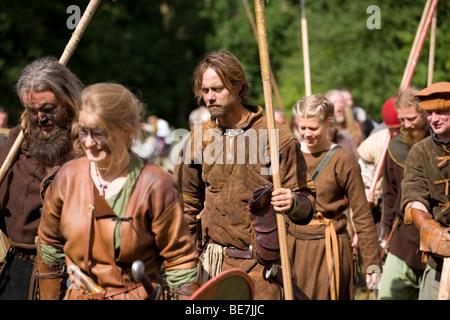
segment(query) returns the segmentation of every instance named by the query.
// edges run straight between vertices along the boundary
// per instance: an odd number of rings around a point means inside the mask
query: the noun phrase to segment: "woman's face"
[[[328,133],[329,121],[322,121],[315,117],[309,118],[298,117],[297,120],[299,132],[304,141],[309,149],[318,150],[324,145],[328,142]]]
[[[125,135],[120,133],[116,130],[112,130],[110,135],[106,135],[97,125],[94,118],[86,111],[82,111],[79,116],[78,123],[79,121],[79,139],[82,146],[88,159],[98,164],[102,164],[102,167],[109,165],[112,158],[112,152],[126,152],[125,139]],[[115,146],[112,148],[109,146]]]

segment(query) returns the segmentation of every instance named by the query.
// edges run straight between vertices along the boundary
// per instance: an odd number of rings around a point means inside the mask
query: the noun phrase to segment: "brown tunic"
[[[381,222],[387,226],[385,237],[387,239],[393,225],[395,218],[398,217],[397,225],[392,234],[389,246],[389,252],[406,262],[409,267],[418,270],[425,270],[425,265],[419,252],[419,230],[413,225],[408,225],[403,222],[404,214],[400,207],[402,191],[401,184],[404,178],[404,166],[410,147],[403,140],[403,134],[400,134],[391,140],[385,159],[383,170],[383,177],[385,177],[383,181],[383,214]]]
[[[11,169],[7,174],[0,187],[1,217],[3,221],[0,225],[8,236],[11,243],[16,247],[24,249],[35,249],[35,240],[40,219],[40,210],[42,203],[40,192],[40,184],[47,174],[45,167],[39,164],[36,159],[28,154],[28,147],[25,139],[20,148],[19,153]],[[0,150],[0,162],[3,163],[16,139],[21,129],[20,125],[12,129],[9,136],[9,140],[4,144]]]
[[[182,162],[175,167],[174,175],[178,180],[185,205],[184,213],[190,222],[192,232],[196,232],[195,227],[196,216],[201,213],[203,234],[209,241],[223,246],[248,251],[253,231],[249,216],[249,203],[252,192],[259,188],[272,184],[272,175],[267,171],[271,164],[264,155],[271,155],[267,143],[267,120],[261,107],[248,106],[253,111],[250,119],[230,133],[242,133],[237,135],[224,134],[213,121],[209,121],[195,131],[183,149]],[[314,203],[314,186],[307,174],[305,162],[298,141],[286,126],[276,123],[279,135],[279,167],[282,187],[292,189],[302,201],[293,209],[298,222],[310,220]],[[224,257],[223,270],[234,267],[240,268],[247,272],[258,270],[260,279],[262,269],[255,259],[237,259]],[[277,299],[266,289],[259,287],[255,289],[256,299]]]
[[[315,182],[316,188],[316,211],[322,213],[325,218],[336,219],[333,223],[338,235],[339,249],[340,272],[339,299],[352,299],[353,271],[351,240],[347,230],[347,217],[341,213],[351,207],[353,211],[353,221],[365,270],[371,266],[381,267],[380,260],[380,252],[374,223],[368,202],[366,198],[359,165],[351,153],[343,148],[339,148],[323,170]],[[311,299],[318,300],[330,299],[328,287],[329,279],[325,248],[325,240],[323,236],[325,232],[325,225],[300,225],[290,224],[288,238],[288,249],[291,260],[294,264],[298,285]],[[326,155],[328,150],[314,154],[304,153],[311,176],[321,161]],[[313,216],[313,221],[318,219],[317,213]]]
[[[120,272],[116,272],[110,261],[114,256],[114,229],[117,223],[117,217],[103,198],[99,197],[89,173],[89,162],[85,157],[66,163],[59,171],[46,193],[39,230],[40,242],[64,249],[67,266],[75,264],[86,274],[90,275],[99,285],[106,289],[123,287],[131,281],[131,264],[138,259],[144,262],[146,274],[154,280],[163,262],[166,269],[171,270],[193,268],[197,266],[197,253],[185,219],[182,213],[182,201],[168,174],[153,164],[145,165],[136,182],[127,204],[122,225],[120,254],[115,260]],[[82,292],[73,288],[67,292],[66,297],[75,298]],[[93,204],[92,217],[98,224],[99,234],[88,217]],[[140,286],[135,293],[138,297],[146,298],[145,290]],[[86,244],[89,240],[86,233],[91,225],[91,244],[88,252]],[[118,295],[119,299],[132,298],[136,296]],[[102,248],[101,241],[104,242],[107,252]]]

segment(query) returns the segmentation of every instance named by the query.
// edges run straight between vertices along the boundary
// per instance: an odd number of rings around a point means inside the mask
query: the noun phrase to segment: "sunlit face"
[[[108,167],[113,158],[112,152],[118,152],[122,154],[128,151],[125,143],[126,137],[125,133],[119,130],[112,130],[110,134],[108,135],[98,127],[94,117],[90,115],[90,113],[86,111],[82,111],[79,116],[78,123],[79,121],[79,140],[87,157],[90,161],[95,162],[102,167]]]
[[[316,118],[308,118],[298,117],[297,120],[299,132],[304,141],[310,150],[314,150],[319,151],[321,147],[325,145],[328,141],[328,133],[329,121],[324,122]]]
[[[202,78],[202,84],[201,89],[202,93],[202,97],[212,116],[216,118],[221,118],[226,116],[230,111],[235,109],[236,107],[240,106],[240,100],[239,96],[237,92],[233,92],[227,89],[220,78],[217,74],[215,70],[211,68],[207,68],[204,72]]]
[[[450,110],[445,110],[447,111],[439,111],[441,112],[433,111],[428,111],[427,114],[427,119],[433,131],[438,137],[438,138],[442,140],[446,140],[450,139]]]
[[[63,125],[65,120],[65,115],[62,104],[56,97],[54,93],[48,90],[42,90],[44,91],[33,92],[29,92],[22,97],[23,102],[29,117],[31,121],[35,123],[44,134],[47,134],[51,132],[57,124]]]
[[[411,107],[406,107],[400,108],[397,110],[397,114],[402,126],[405,130],[414,130],[418,125],[424,121],[424,116],[420,113],[418,112],[414,106],[409,106]]]
[[[329,98],[330,101],[333,102],[334,106],[334,113],[335,119],[337,123],[341,123],[344,121],[345,117],[345,102],[341,94],[337,93],[333,93]]]

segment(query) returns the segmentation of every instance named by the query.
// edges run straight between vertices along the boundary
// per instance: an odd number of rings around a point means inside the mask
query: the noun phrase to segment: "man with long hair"
[[[194,91],[199,103],[203,99],[211,115],[211,119],[192,132],[181,152],[181,161],[175,166],[174,175],[178,180],[184,203],[184,213],[190,223],[191,233],[197,233],[201,255],[205,280],[231,268],[239,268],[250,274],[254,285],[255,299],[281,299],[280,292],[277,284],[263,276],[265,268],[275,271],[279,265],[279,257],[276,219],[275,212],[285,212],[291,222],[309,223],[314,210],[314,187],[311,178],[307,176],[306,166],[298,141],[287,127],[276,121],[275,136],[278,132],[279,142],[281,188],[272,191],[271,163],[264,156],[270,154],[267,144],[268,131],[266,118],[262,107],[248,104],[248,97],[251,87],[248,81],[243,67],[236,57],[227,51],[217,51],[206,56],[197,67],[194,73]],[[197,223],[201,218],[201,226]]]
[[[61,165],[75,156],[73,149],[71,135],[76,109],[79,104],[82,85],[81,81],[66,67],[59,63],[57,59],[51,57],[37,58],[24,68],[16,85],[16,93],[25,109],[21,116],[21,123],[11,130],[8,141],[0,148],[0,162],[4,162],[20,132],[24,132],[24,140],[12,165],[0,187],[1,218],[0,223],[1,229],[11,245],[10,249],[3,263],[0,278],[0,299],[7,299],[22,300],[36,297],[35,279],[36,253],[35,239],[40,221],[40,211],[42,203],[41,194],[44,180]]]

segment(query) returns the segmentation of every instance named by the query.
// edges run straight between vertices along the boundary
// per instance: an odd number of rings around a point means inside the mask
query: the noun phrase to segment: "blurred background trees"
[[[207,52],[217,49],[226,49],[234,53],[243,63],[253,87],[250,103],[264,105],[257,45],[242,0],[132,0],[103,0],[81,40],[68,65],[86,85],[102,81],[115,81],[126,85],[147,103],[148,113],[166,119],[173,128],[187,127],[188,113],[197,106],[192,91],[192,72],[198,62]],[[305,0],[308,29],[312,93],[324,93],[329,89],[345,86],[352,91],[356,105],[363,106],[374,120],[380,123],[382,104],[398,90],[420,19],[426,1],[406,0],[363,0],[355,1],[333,0]],[[34,58],[47,55],[60,57],[73,31],[66,24],[72,13],[66,13],[69,5],[77,5],[84,12],[89,1],[1,0],[0,8],[0,104],[10,112],[10,124],[15,126],[23,109],[15,95],[13,88],[23,67]],[[271,0],[265,7],[271,65],[284,107],[289,115],[293,104],[305,94],[301,35],[300,0]],[[434,81],[450,81],[450,1],[440,1],[438,5]],[[427,36],[411,84],[419,88],[426,87],[428,68],[429,36]],[[371,29],[366,26],[371,14],[366,12],[370,4],[380,7],[380,29]],[[253,1],[247,1],[254,16]]]

